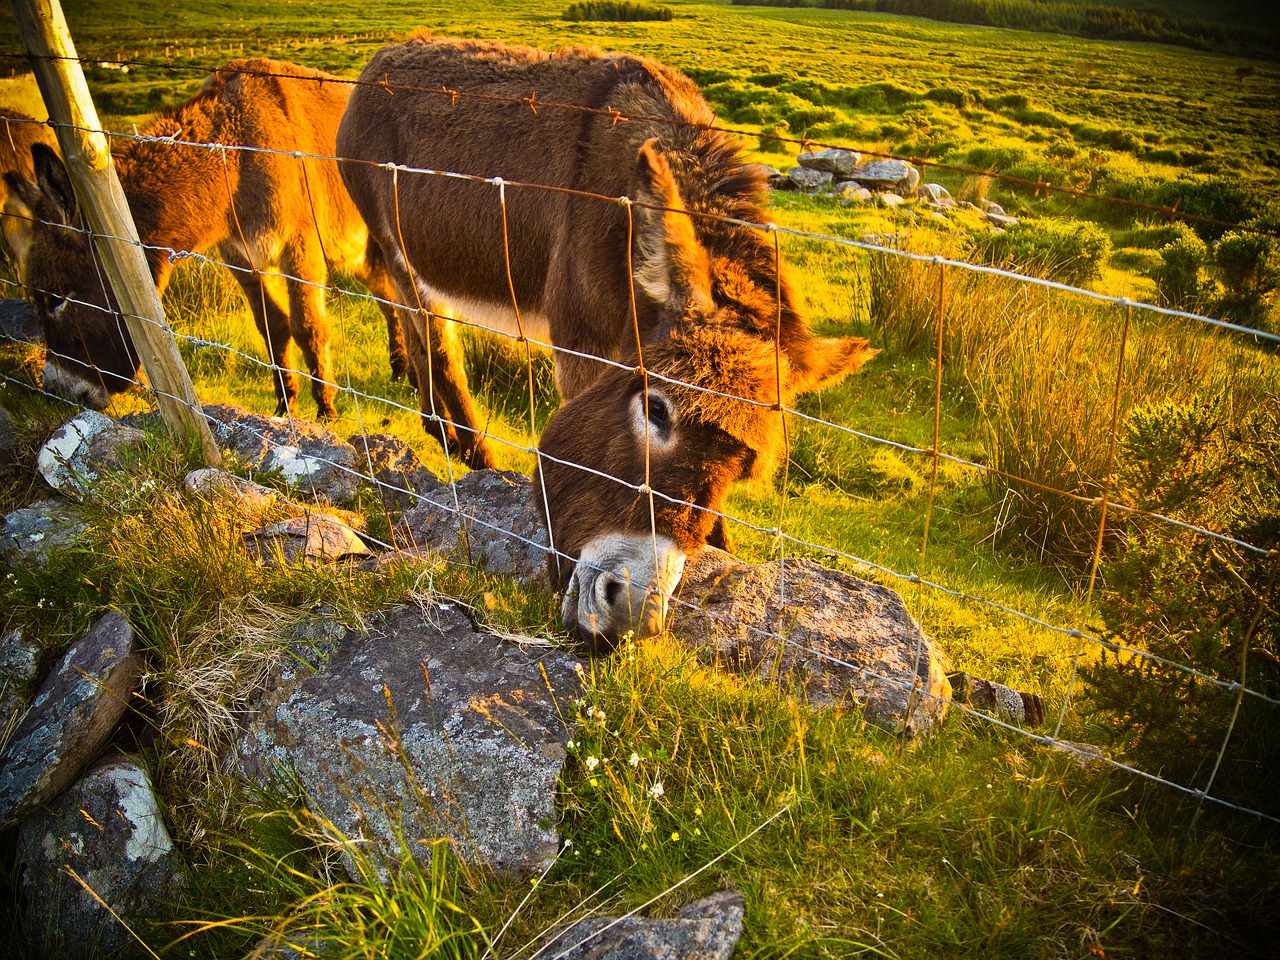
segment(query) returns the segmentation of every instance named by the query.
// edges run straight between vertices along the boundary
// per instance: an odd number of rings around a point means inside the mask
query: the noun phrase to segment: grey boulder
[[[861,154],[851,150],[835,148],[829,148],[812,153],[801,153],[796,160],[802,168],[830,173],[838,180],[848,179],[861,161]]]
[[[749,565],[716,548],[705,548],[682,582],[671,625],[672,633],[721,667],[786,686],[797,685],[813,705],[859,708],[870,723],[913,736],[933,731],[943,720],[951,694],[942,654],[910,615],[900,596],[887,588],[800,558]]]
[[[315,670],[293,664],[288,675],[278,672],[246,710],[235,759],[242,774],[260,783],[299,784],[314,812],[332,824],[346,846],[344,862],[354,879],[362,877],[361,858],[381,874],[409,855],[428,860],[435,840],[446,839],[458,856],[513,876],[536,872],[551,860],[559,847],[554,799],[571,729],[562,718],[573,714],[568,702],[580,695],[579,663],[563,651],[523,647],[473,629],[464,612],[446,603],[399,607],[371,622],[367,634],[349,633]]]
[[[0,760],[0,829],[12,827],[67,788],[107,740],[126,709],[139,680],[140,658],[135,650],[134,633],[123,616],[113,611],[102,617],[65,655],[41,686]]]
[[[152,932],[145,921],[156,916],[184,885],[183,865],[173,846],[145,770],[130,760],[116,756],[99,763],[45,809],[26,820],[18,830],[18,862],[22,869],[21,889],[26,927],[39,956],[61,960],[139,956],[144,952],[108,907],[146,940]],[[173,937],[167,930],[153,935],[157,945]]]
[[[50,499],[39,501],[6,515],[0,527],[0,558],[11,566],[39,570],[47,567],[53,553],[73,546],[81,540],[88,529],[82,510],[64,500]]]
[[[84,411],[61,426],[42,446],[37,457],[37,470],[51,487],[64,494],[78,499],[88,495],[104,470],[121,470],[126,466],[130,456],[141,450],[146,434],[94,411]]]
[[[908,195],[913,194],[920,180],[919,171],[909,163],[896,159],[886,159],[869,161],[859,164],[843,179],[854,180],[875,191],[893,191]]]
[[[744,900],[742,893],[723,891],[689,904],[680,910],[676,918],[596,917],[580,921],[559,935],[539,952],[541,956],[563,960],[729,960],[743,932]]]

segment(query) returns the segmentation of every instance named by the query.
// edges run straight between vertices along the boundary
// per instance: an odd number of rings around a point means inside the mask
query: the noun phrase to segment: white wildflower
[[[638,767],[641,759],[637,753],[633,752],[629,758],[629,763],[631,767]]]
[[[665,792],[663,784],[661,781],[657,781],[648,789],[647,793],[650,798],[655,800],[663,796]]]
[[[584,760],[589,771],[594,771],[600,761],[595,755],[590,755]]]

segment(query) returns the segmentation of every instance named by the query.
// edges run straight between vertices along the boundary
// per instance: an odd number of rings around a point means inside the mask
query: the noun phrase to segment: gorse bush
[[[1225,289],[1225,302],[1228,307],[1255,307],[1280,284],[1280,242],[1268,235],[1242,230],[1225,233],[1214,247],[1213,261],[1217,274]]]
[[[1161,262],[1154,274],[1159,297],[1167,304],[1184,309],[1195,308],[1204,291],[1206,280],[1206,267],[1210,259],[1208,245],[1186,225],[1180,225],[1181,229],[1178,236],[1160,249]]]
[[[1108,634],[1117,644],[1146,651],[1227,682],[1238,682],[1268,697],[1280,696],[1280,615],[1276,603],[1277,549],[1280,545],[1280,397],[1271,396],[1235,426],[1224,402],[1150,403],[1131,411],[1119,442],[1118,495],[1140,507],[1227,534],[1273,553],[1270,558],[1142,515],[1125,521],[1122,548],[1103,568],[1105,587],[1099,604]],[[1115,733],[1117,745],[1145,769],[1155,769],[1185,785],[1204,789],[1234,719],[1234,726],[1212,792],[1273,814],[1280,813],[1280,707],[1215,684],[1166,663],[1117,650],[1084,671],[1090,698]]]
[[[586,0],[586,2],[574,3],[569,6],[563,15],[564,19],[572,22],[589,21],[672,21],[674,14],[670,7],[641,2],[619,2],[619,0]]]

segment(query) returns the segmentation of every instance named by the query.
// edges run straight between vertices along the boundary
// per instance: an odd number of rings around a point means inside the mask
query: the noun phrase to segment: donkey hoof
[[[273,416],[282,418],[289,416],[292,404],[286,399],[280,399],[274,411]]]
[[[317,421],[323,423],[331,422],[338,419],[338,413],[335,407],[330,404],[325,406],[319,406],[317,410]]]

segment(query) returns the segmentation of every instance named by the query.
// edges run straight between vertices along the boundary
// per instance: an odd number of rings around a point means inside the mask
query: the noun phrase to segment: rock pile
[[[1018,225],[1018,219],[1008,215],[1000,205],[985,199],[976,204],[965,201],[956,201],[942,185],[935,183],[922,183],[919,170],[908,162],[897,159],[876,159],[864,161],[857,151],[841,149],[825,149],[815,152],[802,152],[797,158],[797,166],[786,172],[767,167],[767,178],[771,189],[828,196],[843,204],[873,203],[895,209],[913,201],[932,218],[945,220],[956,211],[970,211],[982,217],[998,230]]]

